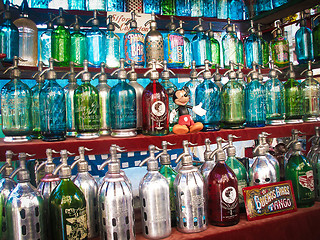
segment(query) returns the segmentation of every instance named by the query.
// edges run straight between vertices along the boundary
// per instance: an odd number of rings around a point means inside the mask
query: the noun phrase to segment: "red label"
[[[307,172],[306,171],[306,175],[300,176],[299,177],[299,184],[303,187],[307,188],[311,191],[314,191],[314,184],[313,171],[311,170]]]

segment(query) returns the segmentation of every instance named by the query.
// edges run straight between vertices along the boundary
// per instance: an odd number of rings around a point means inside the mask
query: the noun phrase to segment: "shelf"
[[[228,134],[233,134],[242,137],[236,140],[241,141],[256,139],[259,134],[263,131],[273,134],[269,136],[274,138],[291,136],[291,129],[297,129],[309,136],[313,135],[315,133],[314,126],[320,126],[320,122],[316,122],[312,123],[290,124],[275,126],[268,126],[261,128],[249,128],[233,130],[222,129],[222,130],[214,132],[202,132],[191,134],[187,134],[179,135],[171,134],[164,136],[145,136],[140,134],[136,137],[130,138],[113,138],[109,136],[105,136],[92,140],[80,140],[73,138],[69,138],[65,141],[53,142],[46,142],[39,140],[35,140],[25,143],[5,143],[1,138],[0,145],[0,158],[3,162],[5,158],[5,150],[11,150],[16,153],[23,152],[27,152],[32,154],[36,154],[36,159],[46,158],[45,152],[48,147],[58,151],[62,149],[66,149],[77,154],[79,145],[94,149],[89,155],[94,155],[107,154],[109,151],[110,144],[116,144],[122,147],[125,147],[126,151],[130,152],[135,151],[147,151],[149,145],[152,144],[161,147],[161,142],[164,140],[177,144],[171,147],[177,149],[182,148],[182,141],[187,140],[193,143],[198,143],[198,145],[203,145],[206,138],[209,138],[214,144],[217,136],[227,139]]]

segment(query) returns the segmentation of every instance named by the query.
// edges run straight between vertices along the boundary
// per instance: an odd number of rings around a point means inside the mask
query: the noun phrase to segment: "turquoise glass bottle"
[[[11,19],[11,15],[10,10],[9,1],[6,1],[5,9],[3,19],[4,17],[4,21],[0,26],[0,49],[1,53],[6,53],[6,57],[1,61],[8,62],[12,62],[14,58],[14,56],[19,56],[19,32],[17,28],[13,23]]]
[[[57,26],[53,31],[51,37],[51,54],[52,58],[58,60],[54,64],[58,66],[69,66],[70,59],[70,55],[71,37],[69,30],[65,27],[66,22],[62,15],[63,15],[63,10],[61,7],[59,10],[59,15],[57,18]]]
[[[86,10],[86,5],[84,0],[68,0],[69,11],[70,10]]]
[[[247,84],[246,88],[245,89],[245,101],[246,123],[246,127],[263,127],[265,126],[266,118],[266,104],[265,91],[263,86],[259,81],[259,75],[255,68],[254,64],[254,69],[247,75],[252,77],[251,78],[251,82]]]
[[[206,59],[211,60],[211,49],[210,42],[208,37],[205,33],[204,29],[202,25],[202,20],[200,17],[198,20],[198,25],[197,25],[192,29],[196,30],[196,34],[193,38],[191,42],[192,60],[196,60],[196,65],[197,67],[204,66],[204,62]]]
[[[217,0],[216,2],[216,6],[217,18],[222,19],[227,19],[229,14],[227,13],[229,12],[228,7],[228,0]]]
[[[40,49],[40,61],[42,61],[44,65],[49,65],[49,60],[51,56],[51,36],[54,28],[52,20],[52,14],[48,15],[50,16],[48,21],[47,24],[47,30],[43,32],[40,36],[39,44],[40,46],[39,51]]]
[[[220,44],[218,40],[214,38],[214,32],[212,30],[212,24],[210,21],[209,26],[209,30],[206,32],[208,36],[210,42],[211,56],[208,60],[210,60],[213,66],[214,65],[220,65]]]
[[[179,33],[174,30],[176,30],[176,26],[173,19],[173,16],[170,16],[171,22],[166,26],[169,30],[169,32],[164,38],[164,58],[167,62],[169,68],[183,68],[184,64],[184,41],[183,36]]]
[[[108,21],[106,33],[106,49],[105,47],[106,55],[106,60],[105,62],[107,67],[112,68],[116,68],[120,66],[120,37],[115,33],[115,29],[120,27],[118,24],[112,21],[112,15],[108,15]]]
[[[301,15],[300,27],[298,30],[295,35],[295,43],[296,43],[295,47],[295,51],[299,64],[306,64],[309,60],[313,61],[313,45],[312,32],[306,25],[306,20],[304,14],[302,10]]]
[[[252,68],[252,63],[255,62],[261,65],[263,64],[262,51],[261,41],[259,41],[259,39],[254,28],[253,24],[253,20],[251,20],[250,23],[251,23],[251,27],[247,30],[250,32],[250,35],[246,38],[244,42],[246,58],[246,64],[247,68]]]
[[[320,60],[320,23],[318,20],[318,24],[314,25],[314,27],[312,31],[313,44],[314,44],[313,48],[314,52],[314,56],[315,60]],[[314,18],[313,19],[313,23],[315,23],[316,19],[320,16],[318,15]]]
[[[97,10],[95,10],[94,13],[93,18],[89,19],[87,23],[91,21],[92,21],[92,27],[86,32],[87,46],[87,59],[91,67],[99,67],[102,62],[105,62],[106,58],[106,50],[105,52],[106,46],[106,35],[104,31],[100,29],[99,28],[99,21],[97,18]]]
[[[203,0],[203,16],[208,17],[217,18],[217,1],[215,0]]]
[[[137,135],[136,129],[137,125],[136,106],[136,94],[135,90],[132,86],[127,83],[127,73],[124,67],[125,61],[122,57],[120,60],[120,68],[114,71],[112,74],[118,73],[118,83],[111,88],[110,93],[110,108],[111,130],[111,137],[133,137]],[[122,116],[126,116],[125,118]]]
[[[45,141],[60,141],[66,139],[66,107],[64,91],[62,87],[57,83],[56,78],[56,73],[53,66],[54,59],[50,57],[49,62],[49,68],[45,69],[40,75],[41,76],[46,73],[46,81],[44,86],[41,90],[39,99],[41,104],[40,105],[40,111],[41,121],[40,123],[41,133],[43,137],[42,140]]]
[[[282,73],[280,70],[276,69],[272,60],[271,59],[270,64],[269,78],[264,85],[265,89],[266,99],[266,124],[273,125],[284,124],[285,108],[285,91],[284,87],[282,83],[278,78],[278,73]]]
[[[242,0],[229,0],[228,3],[228,17],[232,20],[244,20],[244,1]]]
[[[179,16],[191,16],[191,0],[176,0],[176,15]]]
[[[289,58],[290,60],[289,53],[289,43],[287,39],[282,36],[282,30],[281,30],[279,21],[277,21],[276,24],[276,28],[272,32],[276,31],[276,37],[272,40],[270,44],[271,52],[271,57],[274,62],[275,65],[280,68],[284,67],[289,66]]]
[[[149,14],[153,13],[156,14],[160,14],[161,12],[161,2],[163,1],[153,0],[143,0],[143,5],[144,13]]]
[[[19,58],[16,55],[14,58],[13,66],[8,68],[4,73],[4,74],[11,70],[10,76],[11,80],[7,83],[4,86],[1,90],[1,104],[2,126],[2,131],[5,136],[4,141],[7,142],[24,142],[30,140],[30,136],[32,132],[32,102],[31,97],[32,94],[30,88],[24,83],[20,79],[21,73],[18,67]]]
[[[273,8],[276,8],[281,6],[287,3],[289,0],[272,0]]]
[[[87,59],[83,63],[84,69],[75,76],[76,80],[82,74],[82,84],[75,90],[74,97],[75,124],[77,135],[76,137],[82,139],[91,139],[99,137],[100,123],[99,98],[98,89],[90,84],[91,79],[91,75],[88,69],[88,64],[89,66]]]
[[[230,61],[234,61],[232,62],[237,63],[239,62],[239,43],[238,39],[233,30],[233,26],[231,25],[230,18],[228,18],[228,22],[227,25],[224,26],[223,29],[226,29],[226,34],[223,36],[222,41],[223,62],[225,68],[231,67],[229,65]]]
[[[221,117],[221,103],[220,90],[218,86],[211,80],[212,76],[209,67],[209,61],[205,59],[205,69],[201,72],[203,72],[203,82],[198,85],[196,89],[195,95],[196,101],[196,105],[202,104],[202,108],[206,110],[206,114],[203,116],[196,115],[196,121],[202,122],[205,131],[214,131],[219,130],[219,128]]]
[[[135,19],[135,17],[138,15],[134,12],[132,12],[132,17],[126,24],[126,25],[130,24],[130,29],[124,36],[124,42],[125,60],[128,65],[130,65],[131,61],[135,61],[136,65],[141,66],[139,67],[144,67],[145,63],[145,53],[144,36],[137,28],[137,23]]]
[[[76,14],[75,18],[75,22],[73,25],[73,32],[71,35],[70,57],[70,61],[74,62],[76,65],[81,66],[82,66],[84,60],[87,59],[87,47],[86,36],[82,33],[80,31],[80,27],[78,17]]]
[[[273,9],[273,5],[271,0],[257,0],[256,5],[257,5],[256,8],[257,13],[255,14],[259,14],[263,12],[269,11]]]
[[[31,0],[30,6],[32,7],[30,8],[40,8],[47,9],[48,7],[49,1],[47,0]]]
[[[124,12],[125,10],[124,5],[125,7],[125,1],[121,0],[110,0],[106,1],[106,11],[111,12]]]
[[[244,124],[246,119],[245,116],[245,97],[244,90],[242,85],[236,81],[236,77],[237,77],[236,73],[233,69],[233,63],[230,63],[231,69],[226,72],[224,76],[228,75],[229,81],[222,87],[221,94],[221,121],[223,125],[223,128],[233,128],[231,129],[243,128],[243,124]]]

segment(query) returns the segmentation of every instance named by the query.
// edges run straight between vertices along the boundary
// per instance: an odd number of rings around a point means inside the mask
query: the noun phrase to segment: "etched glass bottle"
[[[164,15],[175,15],[176,4],[176,0],[162,0],[161,3],[161,14]]]
[[[191,0],[176,0],[176,15],[179,16],[191,16]]]
[[[44,65],[49,65],[49,60],[51,56],[51,38],[52,32],[54,28],[52,20],[52,14],[48,15],[50,16],[48,21],[47,24],[47,30],[43,32],[40,36],[40,42],[39,40],[40,48],[40,61],[42,61]]]
[[[76,14],[75,18],[75,22],[73,25],[73,32],[71,35],[70,57],[70,61],[75,63],[77,65],[81,67],[85,59],[87,59],[87,47],[86,36],[82,33],[80,31],[80,27],[78,19],[78,17]]]
[[[223,27],[223,29],[226,29],[226,33],[223,37],[222,40],[223,60],[224,66],[225,68],[230,67],[229,65],[230,61],[233,61],[234,63],[238,63],[239,61],[238,39],[234,32],[233,31],[233,26],[231,25],[230,18],[228,18],[228,22],[226,26]]]
[[[262,51],[261,42],[260,42],[258,37],[256,34],[253,24],[253,20],[251,20],[250,23],[251,23],[251,27],[247,30],[250,32],[250,35],[246,38],[244,42],[246,58],[246,64],[247,68],[252,68],[252,63],[255,62],[261,65],[263,64]]]
[[[153,12],[155,14],[160,14],[161,12],[161,1],[157,0],[143,0],[143,5],[144,13],[149,14],[151,14]]]
[[[276,37],[273,39],[272,40],[270,44],[272,61],[273,59],[275,65],[280,68],[285,67],[289,65],[289,43],[287,39],[282,36],[282,33],[279,22],[278,20],[276,23],[276,29],[272,32],[276,31]]]
[[[68,0],[69,11],[70,10],[86,10],[86,5],[84,0]]]
[[[120,38],[115,32],[116,27],[119,28],[121,27],[116,23],[112,21],[112,15],[108,15],[108,21],[106,33],[106,49],[105,47],[106,54],[106,66],[110,68],[116,68],[120,66]]]
[[[91,79],[91,75],[88,69],[88,62],[86,59],[83,63],[84,69],[75,76],[76,80],[79,75],[82,75],[82,84],[75,90],[74,97],[75,124],[77,135],[76,137],[82,139],[91,139],[99,137],[100,123],[99,98],[98,89],[90,84]]]
[[[125,3],[125,1],[121,0],[110,0],[106,1],[106,11],[115,12],[123,12],[125,11],[124,7]]]
[[[96,10],[100,10],[105,11],[106,9],[106,0],[87,0],[86,3],[86,10],[91,11]]]
[[[210,21],[209,26],[209,30],[206,32],[209,38],[211,51],[211,57],[209,57],[210,62],[211,60],[212,65],[220,65],[220,44],[218,40],[214,38],[214,32],[212,30],[212,24]]]

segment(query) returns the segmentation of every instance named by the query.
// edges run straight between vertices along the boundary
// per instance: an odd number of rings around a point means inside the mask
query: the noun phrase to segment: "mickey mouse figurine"
[[[186,87],[184,87],[180,90],[176,90],[172,96],[174,103],[179,106],[177,108],[172,110],[170,114],[170,122],[171,124],[178,111],[179,117],[178,124],[174,125],[174,126],[172,131],[176,134],[194,133],[201,131],[203,128],[203,123],[199,122],[194,123],[193,119],[189,113],[189,109],[192,109],[193,112],[200,116],[202,116],[206,114],[206,110],[202,109],[202,102],[198,105],[193,107],[186,104],[190,101],[189,94],[189,89]]]

